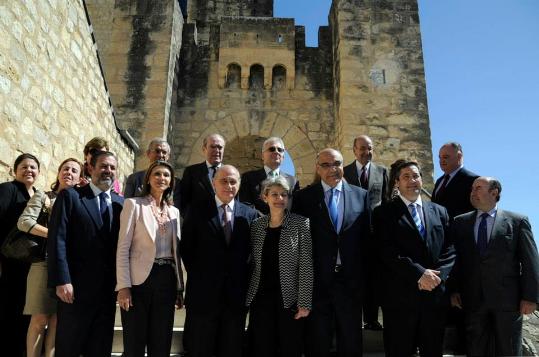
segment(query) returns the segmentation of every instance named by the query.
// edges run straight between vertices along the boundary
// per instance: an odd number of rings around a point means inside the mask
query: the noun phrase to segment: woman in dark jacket
[[[21,357],[25,349],[25,342],[29,321],[29,316],[23,316],[26,291],[26,278],[31,264],[5,258],[0,253],[0,322],[5,331],[0,334],[0,345],[2,349],[2,355]],[[34,184],[39,174],[40,165],[38,159],[33,155],[27,153],[17,156],[14,165],[15,180],[0,184],[0,246],[4,241],[7,235],[16,225],[19,217],[25,208],[27,203],[35,191]]]
[[[263,181],[261,197],[269,205],[270,214],[254,221],[251,227],[251,250],[253,270],[248,289],[246,305],[250,307],[249,327],[251,342],[251,357],[270,357],[281,356],[300,357],[302,352],[303,332],[303,318],[308,316],[311,309],[313,284],[312,244],[308,219],[299,215],[289,213],[287,209],[289,187],[285,179],[280,176]]]

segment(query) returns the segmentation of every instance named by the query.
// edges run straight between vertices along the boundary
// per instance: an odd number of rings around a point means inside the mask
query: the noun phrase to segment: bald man
[[[248,265],[251,222],[258,217],[257,211],[235,199],[240,186],[240,175],[237,169],[230,165],[222,165],[213,178],[215,195],[210,198],[193,201],[186,212],[182,228],[182,239],[180,245],[181,256],[187,272],[187,280],[185,301],[186,309],[185,337],[184,342],[188,350],[189,356],[208,357],[215,355],[219,357],[241,357],[246,314],[245,304],[248,279]]]
[[[306,335],[308,340],[306,353],[308,357],[329,357],[334,330],[337,336],[337,355],[341,357],[356,357],[362,355],[362,302],[365,271],[364,246],[370,233],[369,201],[367,191],[359,187],[348,184],[343,178],[343,158],[340,152],[327,147],[318,154],[316,162],[316,169],[321,181],[298,191],[294,197],[292,211],[310,219],[313,248],[314,278],[313,309],[307,321]]]
[[[457,281],[451,299],[452,305],[462,309],[465,313],[467,345],[467,354],[471,356],[522,356],[522,316],[534,312],[539,302],[539,258],[537,248],[528,218],[520,214],[500,209],[499,204],[502,187],[499,181],[490,177],[479,177],[473,183],[470,201],[475,210],[456,217],[451,228],[452,236],[457,254],[456,265],[452,277]]]

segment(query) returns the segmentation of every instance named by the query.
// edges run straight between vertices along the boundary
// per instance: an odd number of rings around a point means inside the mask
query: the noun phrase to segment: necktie
[[[437,198],[441,196],[444,191],[448,181],[449,181],[450,175],[445,174],[442,182],[435,195]]]
[[[368,188],[368,178],[366,165],[362,167],[362,169],[360,179],[360,181],[361,187],[367,190]]]
[[[213,165],[209,168],[211,169],[211,178],[212,180],[215,176],[218,166],[219,165]]]
[[[107,200],[108,196],[109,195],[105,192],[101,192],[99,195],[100,213],[104,227],[105,227],[110,230],[110,217]]]
[[[230,244],[232,233],[232,229],[231,222],[229,218],[227,209],[228,205],[226,204],[220,205],[223,209],[223,213],[222,217],[224,236],[225,234],[225,240],[228,246]]]
[[[487,228],[487,221],[488,213],[484,213],[480,215],[481,219],[478,229],[478,231],[477,246],[481,257],[482,256],[486,253],[488,243]]]
[[[276,170],[271,170],[269,173],[269,177],[272,178],[276,178],[278,176]]]
[[[412,203],[408,206],[411,208],[411,215],[416,226],[421,236],[424,238],[426,232],[421,220],[421,219],[416,208],[416,203]]]
[[[335,188],[332,188],[330,194],[329,200],[328,203],[328,207],[331,220],[336,230],[337,230],[339,217],[338,216],[338,211],[335,192]]]

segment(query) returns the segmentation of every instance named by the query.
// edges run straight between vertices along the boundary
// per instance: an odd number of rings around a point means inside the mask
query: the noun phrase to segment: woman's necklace
[[[162,208],[158,207],[156,200],[151,196],[150,197],[150,203],[152,211],[153,214],[158,224],[158,229],[161,234],[165,234],[167,230],[168,226],[168,222],[170,221],[168,215],[168,206],[165,204]]]

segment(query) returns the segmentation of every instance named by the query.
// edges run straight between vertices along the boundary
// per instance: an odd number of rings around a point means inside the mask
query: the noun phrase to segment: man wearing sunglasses
[[[287,180],[288,184],[291,189],[289,193],[290,196],[299,189],[299,182],[295,177],[281,170],[280,167],[284,160],[285,152],[285,147],[281,138],[275,137],[271,137],[263,142],[262,150],[263,168],[246,172],[242,176],[242,183],[239,194],[240,201],[244,203],[252,206],[261,213],[265,215],[269,213],[269,207],[261,198],[260,194],[261,188],[261,183],[266,179],[271,177],[282,176]],[[289,205],[291,205],[292,200],[289,199]]]

